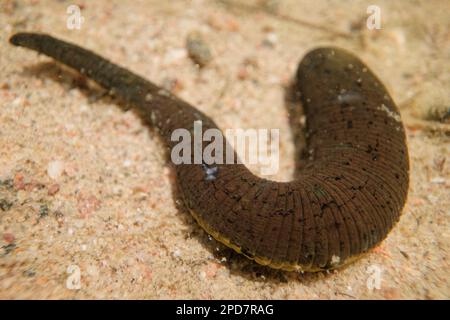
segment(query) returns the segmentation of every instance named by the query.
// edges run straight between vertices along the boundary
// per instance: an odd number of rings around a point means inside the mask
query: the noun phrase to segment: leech
[[[178,186],[186,205],[198,223],[212,236],[220,242],[262,265],[289,270],[316,271],[336,268],[345,265],[380,243],[398,221],[406,200],[409,181],[409,162],[404,128],[397,108],[384,86],[365,64],[349,52],[336,48],[329,47],[312,50],[303,59],[299,65],[296,77],[296,89],[300,95],[306,116],[307,146],[310,156],[298,178],[290,182],[276,182],[255,176],[242,164],[175,164]],[[171,139],[172,130],[184,128],[193,133],[194,122],[200,120],[205,130],[218,128],[214,121],[194,107],[134,73],[118,66],[90,51],[44,34],[30,33],[17,33],[9,40],[12,44],[29,48],[49,56],[87,76],[134,107],[148,125],[155,126],[170,149],[176,144]],[[224,137],[223,150],[228,145]]]

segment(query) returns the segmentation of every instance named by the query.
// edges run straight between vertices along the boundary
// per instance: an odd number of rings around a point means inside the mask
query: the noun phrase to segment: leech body
[[[336,48],[319,48],[308,53],[298,67],[296,83],[305,111],[307,122],[307,149],[311,155],[297,180],[289,182],[275,182],[255,176],[242,164],[218,164],[211,167],[201,164],[181,164],[175,166],[178,185],[186,205],[200,225],[217,240],[261,264],[288,270],[315,271],[335,268],[345,264],[380,243],[398,220],[406,200],[409,180],[409,162],[404,130],[395,104],[382,84],[362,62],[350,53]],[[201,120],[204,130],[218,127],[211,119],[187,103],[166,92],[157,86],[87,50],[43,34],[19,33],[10,38],[12,44],[27,47],[47,55],[81,72],[135,107],[146,122],[157,128],[169,148],[177,144],[170,139],[173,130],[179,128],[193,129],[194,121]]]

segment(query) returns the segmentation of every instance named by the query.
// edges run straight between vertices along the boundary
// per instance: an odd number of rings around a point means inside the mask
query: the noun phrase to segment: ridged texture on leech
[[[399,218],[407,196],[409,167],[404,129],[395,104],[382,84],[364,64],[352,54],[338,48],[319,48],[308,53],[299,65],[296,78],[297,90],[301,97],[307,120],[307,151],[309,156],[299,177],[292,182],[274,182],[255,176],[243,164],[223,165],[187,164],[175,165],[178,185],[187,206],[202,226],[219,240],[260,263],[276,268],[314,270],[334,268],[372,248],[385,238]],[[11,42],[46,54],[83,73],[137,108],[144,120],[158,129],[170,149],[177,143],[170,141],[172,130],[184,127],[193,133],[194,120],[203,120],[203,130],[218,127],[213,121],[194,107],[125,69],[117,66],[90,51],[43,34],[20,33],[12,37]]]

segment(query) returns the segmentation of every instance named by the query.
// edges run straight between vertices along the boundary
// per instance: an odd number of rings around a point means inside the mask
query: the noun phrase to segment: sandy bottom
[[[147,299],[172,298],[339,299],[448,299],[450,295],[449,247],[450,169],[450,123],[435,118],[436,111],[450,107],[450,48],[449,1],[377,1],[381,9],[382,30],[368,30],[365,26],[369,1],[263,1],[247,2],[252,8],[227,1],[115,1],[79,1],[84,19],[80,30],[70,30],[66,26],[68,1],[6,1],[0,5],[0,298],[132,298]],[[281,136],[281,168],[275,179],[288,180],[294,172],[294,149],[284,96],[299,60],[309,49],[321,45],[336,45],[357,53],[381,78],[398,104],[406,127],[411,161],[411,183],[408,202],[399,223],[379,247],[344,269],[327,273],[305,274],[273,270],[257,265],[213,240],[197,225],[178,198],[172,169],[165,159],[159,137],[143,125],[133,112],[123,110],[101,90],[47,58],[27,50],[10,46],[7,41],[12,33],[21,30],[46,32],[89,48],[169,89],[211,116],[223,128],[279,128]],[[202,69],[197,68],[187,55],[185,41],[192,31],[200,32],[211,51],[212,60]]]

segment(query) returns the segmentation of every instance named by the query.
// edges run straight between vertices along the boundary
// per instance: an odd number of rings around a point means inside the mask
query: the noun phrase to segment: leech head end
[[[20,46],[22,42],[23,36],[26,34],[22,33],[16,33],[9,38],[9,42],[14,45],[16,46]]]
[[[38,49],[40,44],[43,40],[45,38],[51,38],[51,37],[45,34],[38,33],[18,32],[20,33],[16,33],[9,38],[9,42],[13,45],[18,46],[28,47],[28,48],[36,50]]]

